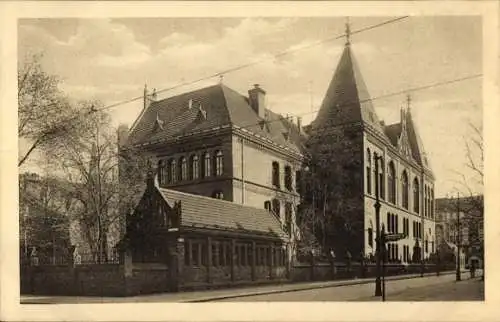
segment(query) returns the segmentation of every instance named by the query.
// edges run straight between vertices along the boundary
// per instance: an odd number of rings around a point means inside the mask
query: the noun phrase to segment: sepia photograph
[[[17,17],[16,22],[17,120],[18,243],[19,303],[23,306],[65,304],[340,302],[485,302],[486,248],[485,244],[484,87],[485,53],[484,18],[480,15],[341,14],[317,16],[235,14],[231,16],[101,16]]]

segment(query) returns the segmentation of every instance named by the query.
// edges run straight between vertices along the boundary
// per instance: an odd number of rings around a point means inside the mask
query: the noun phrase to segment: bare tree
[[[64,138],[67,133],[77,129],[71,121],[77,113],[63,93],[59,88],[60,80],[59,78],[44,71],[41,65],[41,54],[33,55],[21,62],[18,67],[18,134],[19,138],[25,139],[29,144],[27,151],[19,157],[18,166],[21,166],[36,149],[41,148],[57,139]]]
[[[117,133],[111,125],[110,116],[103,112],[90,113],[80,126],[82,130],[77,133],[70,134],[55,147],[51,150],[56,166],[64,175],[65,179],[69,184],[72,197],[77,200],[80,205],[74,218],[79,224],[82,239],[86,242],[95,260],[100,261],[105,260],[108,253],[109,237],[115,238],[116,243],[121,236],[109,236],[113,230],[120,235],[122,220],[125,215],[121,203],[129,201],[140,192],[144,181],[142,175],[145,169],[139,155],[130,150],[123,150],[119,148]],[[84,102],[80,108],[98,110],[99,102]],[[127,163],[128,175],[123,177],[119,181],[119,169],[122,163]]]

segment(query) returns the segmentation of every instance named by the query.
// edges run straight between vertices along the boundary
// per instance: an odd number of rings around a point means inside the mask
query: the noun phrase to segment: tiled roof
[[[132,129],[127,143],[135,145],[165,139],[170,139],[191,133],[224,125],[234,125],[245,129],[293,150],[301,153],[305,134],[299,134],[297,126],[269,110],[266,110],[266,119],[261,119],[249,104],[248,98],[222,84],[218,84],[154,102],[153,101],[137,121],[137,125]],[[285,140],[283,133],[290,128],[292,133],[289,140]],[[163,121],[163,128],[155,128],[156,119]],[[206,119],[200,116],[200,106],[206,113]],[[261,121],[267,121],[267,126],[263,128],[260,126]],[[188,108],[191,100],[192,107]]]
[[[344,50],[328,88],[317,116],[312,124],[313,128],[322,128],[326,126],[332,126],[363,121],[365,124],[369,124],[381,133],[384,134],[383,128],[375,112],[369,93],[351,49],[348,44]]]
[[[181,202],[181,226],[191,226],[203,228],[220,229],[229,230],[237,232],[254,233],[269,235],[287,239],[286,233],[283,230],[280,222],[273,214],[266,210],[247,206],[223,200],[161,188],[157,188],[160,193],[168,204],[172,206],[174,202]]]

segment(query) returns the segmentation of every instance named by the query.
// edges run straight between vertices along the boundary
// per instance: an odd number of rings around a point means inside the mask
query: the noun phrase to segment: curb
[[[243,294],[228,295],[214,296],[191,300],[180,301],[180,303],[198,303],[207,302],[226,299],[247,297],[259,295],[266,295],[271,294],[286,293],[309,290],[318,289],[331,288],[354,285],[360,285],[365,284],[374,283],[374,278],[370,279],[358,280],[348,280],[335,284],[327,284],[312,286],[300,287],[291,289],[281,290],[273,290],[247,293]],[[398,276],[391,278],[386,278],[386,281],[393,281],[418,278],[422,277],[419,273],[415,275],[405,276]],[[455,272],[451,271],[441,272],[439,276],[450,275],[455,274]],[[423,277],[428,277],[437,276],[435,273],[426,273]]]

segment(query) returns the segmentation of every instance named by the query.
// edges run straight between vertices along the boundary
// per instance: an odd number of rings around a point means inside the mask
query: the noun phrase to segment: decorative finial
[[[407,94],[407,107],[408,111],[410,110],[411,106],[411,98],[410,94]]]
[[[345,24],[345,30],[346,42],[346,46],[350,45],[350,39],[351,33],[349,21],[349,19],[347,16],[347,20]]]
[[[219,77],[219,83],[222,84],[223,84],[224,75],[222,74],[220,74]]]

